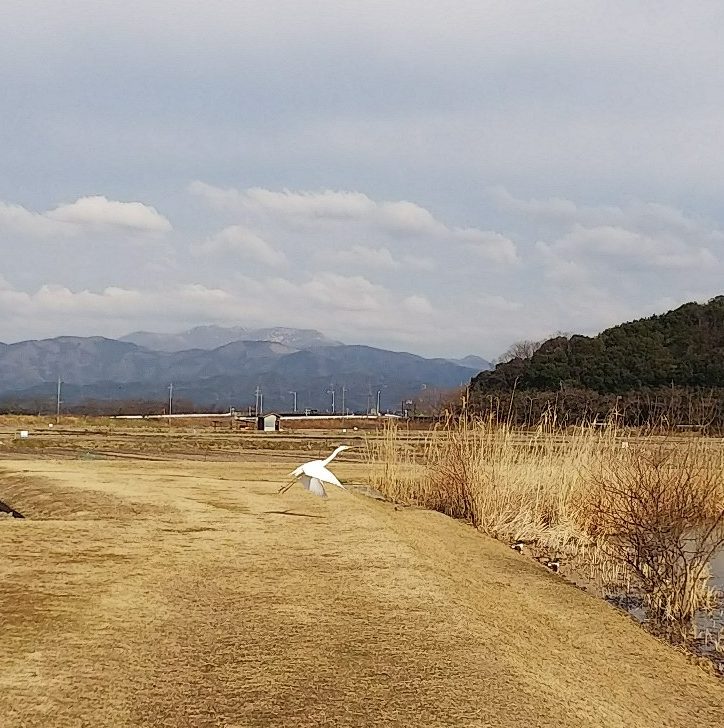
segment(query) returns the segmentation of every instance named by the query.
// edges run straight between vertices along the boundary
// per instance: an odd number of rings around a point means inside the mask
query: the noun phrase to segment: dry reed
[[[535,431],[522,433],[495,421],[464,416],[437,427],[420,443],[408,440],[397,424],[389,423],[383,437],[368,443],[373,485],[392,500],[435,510],[465,521],[501,541],[526,541],[552,556],[562,557],[604,590],[639,595],[653,627],[673,640],[690,630],[694,615],[712,604],[708,564],[713,554],[724,544],[724,496],[722,451],[699,438],[681,438],[677,441],[644,434],[633,437],[610,422],[602,426],[592,424],[563,431],[552,418],[544,418]]]

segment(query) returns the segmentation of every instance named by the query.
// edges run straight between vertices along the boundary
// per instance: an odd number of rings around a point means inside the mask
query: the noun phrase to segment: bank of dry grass
[[[324,502],[295,487],[282,497],[276,493],[289,468],[285,460],[244,463],[52,460],[2,462],[17,508],[49,518],[0,521],[0,609],[4,633],[0,645],[0,722],[9,728],[211,726],[500,726],[643,728],[712,728],[724,721],[724,691],[720,684],[619,614],[502,545],[438,513],[388,504],[337,490]],[[359,480],[366,468],[341,458],[335,468],[344,481]],[[132,518],[120,504],[145,504],[158,510]]]
[[[713,593],[709,583],[708,561],[724,543],[724,451],[719,443],[693,437],[674,440],[618,430],[615,426],[586,426],[563,431],[546,422],[525,435],[492,421],[464,417],[432,431],[421,447],[412,447],[398,427],[390,424],[383,438],[368,443],[373,485],[394,501],[430,508],[465,521],[501,541],[533,543],[553,557],[562,557],[604,589],[638,589],[657,629],[672,638],[688,635],[696,613],[713,605]]]

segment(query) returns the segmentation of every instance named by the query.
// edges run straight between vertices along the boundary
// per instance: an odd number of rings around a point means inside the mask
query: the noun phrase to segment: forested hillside
[[[535,418],[553,404],[558,412],[574,419],[605,415],[615,408],[625,412],[625,420],[638,424],[663,418],[683,424],[703,424],[724,419],[724,296],[719,296],[704,304],[689,303],[667,313],[613,327],[594,337],[579,336],[557,337],[546,341],[529,359],[515,358],[475,377],[471,384],[472,400],[480,407],[497,408],[496,399],[504,395],[509,403],[514,389],[512,412],[517,420]]]

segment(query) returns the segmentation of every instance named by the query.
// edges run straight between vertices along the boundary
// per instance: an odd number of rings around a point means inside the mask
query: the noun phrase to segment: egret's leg
[[[292,479],[289,483],[280,487],[277,494],[281,494],[286,492],[295,484],[296,480]]]

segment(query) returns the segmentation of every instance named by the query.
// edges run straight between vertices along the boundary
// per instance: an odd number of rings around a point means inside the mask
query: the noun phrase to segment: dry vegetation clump
[[[624,451],[614,460],[599,460],[591,474],[591,486],[586,499],[586,532],[595,540],[597,548],[611,561],[624,567],[641,594],[652,628],[673,641],[682,641],[689,635],[697,613],[713,604],[709,565],[713,555],[724,546],[724,485],[720,463],[715,454],[693,441],[682,447],[658,446]]]
[[[385,436],[368,444],[370,459],[375,465],[372,478],[375,487],[392,499],[436,510],[467,521],[491,536],[504,540],[537,540],[559,545],[586,536],[580,529],[581,518],[577,512],[587,470],[597,452],[616,448],[615,438],[610,432],[582,427],[566,439],[545,421],[536,432],[522,436],[511,428],[491,421],[463,418],[454,422],[450,421],[432,431],[418,447],[411,446],[394,423],[388,426]]]
[[[651,628],[675,642],[689,636],[696,614],[712,606],[709,561],[724,545],[724,468],[721,451],[707,446],[704,440],[689,437],[676,442],[642,435],[629,440],[613,421],[602,427],[591,425],[563,431],[550,419],[542,421],[535,432],[520,433],[505,424],[463,416],[432,431],[421,445],[415,448],[392,422],[383,437],[368,443],[373,485],[392,500],[432,509],[466,521],[487,534],[502,540],[532,542],[551,555],[562,556],[603,589],[638,594]]]

